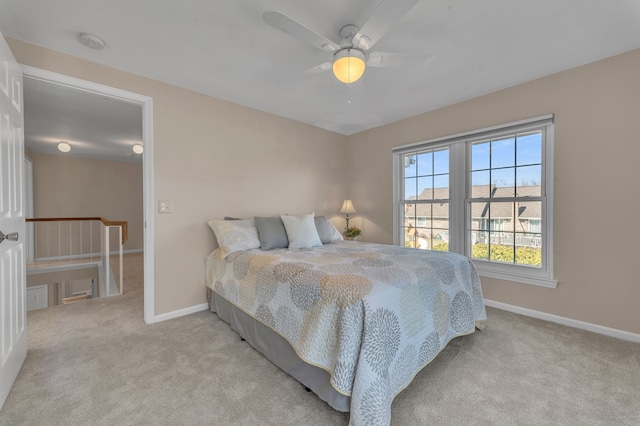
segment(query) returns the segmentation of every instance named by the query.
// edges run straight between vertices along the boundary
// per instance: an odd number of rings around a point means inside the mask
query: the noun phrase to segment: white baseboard
[[[631,342],[640,343],[640,334],[633,333],[573,319],[530,309],[508,304],[487,299],[484,299],[486,306],[495,308],[543,320],[608,336]],[[209,309],[207,302],[202,304],[154,316],[154,323],[176,318]]]
[[[555,323],[596,333],[632,342],[640,343],[640,334],[633,333],[573,319],[543,312],[517,306],[491,300],[485,299],[485,305],[491,307],[519,314],[526,316],[544,320]]]
[[[155,316],[153,323],[161,322],[164,321],[203,311],[209,309],[209,305],[206,303],[202,303],[204,304],[197,305],[190,307],[170,312],[158,315]]]

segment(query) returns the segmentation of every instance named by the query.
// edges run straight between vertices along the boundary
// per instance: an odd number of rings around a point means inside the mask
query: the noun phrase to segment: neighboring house
[[[492,208],[486,203],[472,203],[471,210],[471,236],[473,243],[487,244],[490,238],[491,244],[499,244],[520,247],[539,248],[541,243],[541,202],[493,203]],[[425,204],[405,204],[405,222],[406,244],[413,247],[431,249],[441,242],[449,243],[449,203],[437,203]],[[493,184],[473,186],[473,197],[499,198],[513,196],[513,187],[498,187]],[[523,197],[540,195],[540,186],[536,185],[516,186],[517,196]],[[437,200],[441,199],[446,200],[449,196],[449,188],[433,188],[433,197]],[[430,199],[432,190],[427,188],[418,197],[419,201]]]

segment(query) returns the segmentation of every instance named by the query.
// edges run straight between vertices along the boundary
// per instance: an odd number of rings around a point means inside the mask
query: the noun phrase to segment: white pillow
[[[294,216],[292,215],[280,215],[286,231],[289,242],[288,249],[298,249],[316,247],[320,247],[323,245],[321,241],[315,225],[314,214]]]
[[[260,242],[255,224],[253,219],[243,220],[223,220],[215,219],[208,222],[216,237],[223,257],[225,258],[230,254],[239,251],[256,248],[260,248]]]

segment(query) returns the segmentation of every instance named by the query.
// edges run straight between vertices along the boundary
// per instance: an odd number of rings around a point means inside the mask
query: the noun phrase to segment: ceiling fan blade
[[[362,27],[352,40],[353,45],[362,49],[367,50],[373,46],[391,27],[395,22],[407,13],[417,4],[419,0],[382,0]]]
[[[327,52],[333,52],[339,50],[340,46],[334,42],[309,28],[282,13],[272,11],[263,13],[263,18],[264,22],[273,27],[291,35],[304,41],[311,45]]]
[[[317,74],[322,73],[332,68],[332,62],[325,62],[298,73],[288,76],[282,78],[276,81],[276,84],[281,85],[285,85],[292,84],[298,81],[313,75]]]
[[[434,61],[437,57],[433,55],[413,54],[386,52],[370,52],[367,61],[367,66],[385,68],[418,68],[426,65]]]

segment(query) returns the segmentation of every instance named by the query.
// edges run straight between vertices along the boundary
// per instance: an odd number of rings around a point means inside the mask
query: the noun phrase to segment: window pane
[[[432,244],[433,242],[432,250],[441,251],[449,251],[449,233],[448,229],[444,229],[434,228],[433,231],[433,235]]]
[[[437,241],[446,242],[448,242],[448,227],[447,229],[437,228],[433,228],[433,239]]]
[[[520,246],[516,244],[516,259],[515,263],[519,265],[525,265],[535,267],[542,267],[541,256],[541,246],[536,247],[526,246]],[[520,238],[525,238],[531,240],[535,237],[526,236]],[[518,241],[519,237],[516,237],[516,241]]]
[[[425,249],[431,249],[432,247],[431,234],[429,229],[423,228],[416,228],[415,233],[416,248]]]
[[[489,141],[477,143],[472,145],[472,156],[471,160],[472,165],[471,170],[475,170],[490,169],[490,145]]]
[[[449,172],[449,149],[434,151],[434,163],[433,174],[445,174]]]
[[[505,169],[492,170],[491,175],[492,184],[497,188],[495,192],[492,192],[491,198],[502,197],[515,197],[515,168],[507,168]]]
[[[529,232],[534,233],[541,234],[542,230],[541,225],[541,220],[529,220]]]
[[[405,246],[409,247],[427,249],[431,248],[431,242],[429,234],[429,230],[425,228],[420,228],[411,227],[407,228],[404,228],[404,236]]]
[[[482,171],[472,172],[471,181],[472,179],[472,189],[471,198],[489,198],[491,193],[490,178],[490,173],[487,169],[487,171]]]
[[[426,153],[422,153],[417,156],[417,175],[420,176],[433,175],[433,152],[428,152]]]
[[[416,205],[414,204],[406,204],[404,207],[404,212],[405,210],[404,217],[403,226],[406,227],[415,227],[416,225]]]
[[[449,199],[449,174],[445,175],[440,175],[434,176],[434,199]]]
[[[406,178],[404,184],[405,182],[404,193],[404,199],[407,200],[414,200],[417,198],[416,187],[416,178]]]
[[[406,154],[404,157],[404,175],[405,177],[409,177],[416,176],[416,169],[417,171],[416,162],[416,155],[417,154],[414,153],[410,154]]]
[[[477,259],[483,259],[488,260],[488,255],[489,253],[487,241],[488,239],[488,234],[485,232],[481,232],[473,231],[471,234],[471,240],[472,244],[471,251],[471,257]]]
[[[540,131],[532,133],[518,135],[517,140],[517,165],[541,164],[542,147],[542,136]]]
[[[432,216],[432,208],[431,204],[417,204],[416,207],[416,221],[414,225],[418,227],[425,227],[429,228],[433,225],[431,224]]]
[[[450,202],[427,203],[405,204],[404,217],[402,231],[404,235],[403,239],[406,246],[418,248],[444,251],[448,251],[450,221],[449,220],[449,210]],[[436,243],[439,245],[434,249]]]
[[[532,166],[516,167],[516,181],[518,185],[517,192],[517,196],[521,197],[534,196],[541,196],[541,179],[542,173],[540,164]]]
[[[484,230],[488,229],[489,209],[489,202],[475,202],[471,204],[471,229],[476,230]]]
[[[516,264],[538,267],[542,267],[541,256],[542,237],[540,233],[523,232],[517,232],[515,235],[516,259],[515,260]],[[539,224],[539,221],[533,220],[534,224]],[[529,222],[525,227],[529,227]]]
[[[493,231],[513,231],[513,226],[512,222],[514,215],[514,202],[492,202],[489,209],[490,229]]]
[[[515,232],[539,232],[541,231],[532,231],[532,227],[539,229],[541,225],[541,220],[542,202],[518,202],[516,212],[519,224]]]
[[[449,203],[436,203],[432,205],[433,227],[441,229],[449,229]]]
[[[536,249],[541,246],[541,235],[534,233],[515,233],[515,246],[518,248],[522,247],[527,248]]]
[[[423,200],[429,200],[433,199],[433,179],[432,175],[427,177],[420,177],[417,179],[418,185],[418,199]]]
[[[489,234],[490,238],[489,251],[491,261],[494,261],[508,263],[514,263],[514,251],[512,234],[505,234],[498,232],[490,232]]]
[[[510,137],[504,139],[492,141],[491,146],[491,167],[494,168],[515,166],[515,137]]]
[[[407,247],[415,248],[416,246],[417,241],[414,237],[414,233],[405,228],[403,228],[404,234],[404,245]]]

